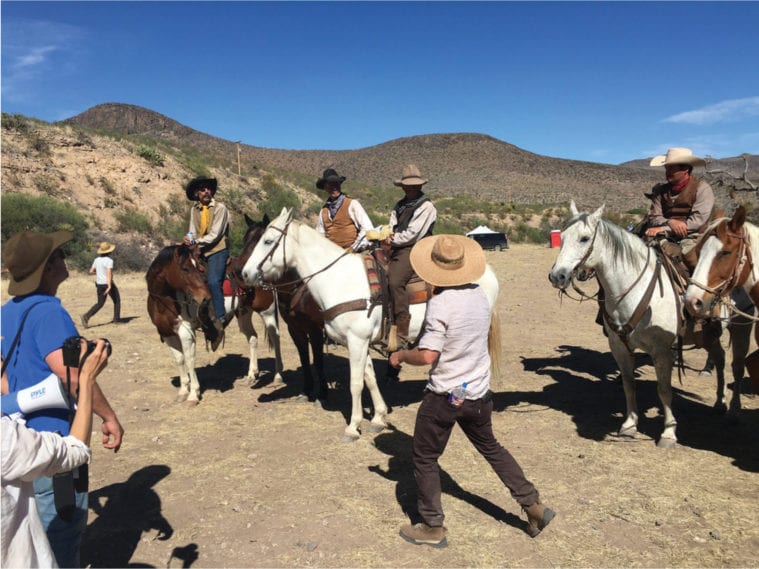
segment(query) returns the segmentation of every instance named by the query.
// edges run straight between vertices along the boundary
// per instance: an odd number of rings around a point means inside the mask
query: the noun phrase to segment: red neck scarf
[[[672,186],[672,192],[676,194],[680,192],[689,182],[691,178],[688,175],[680,184]]]

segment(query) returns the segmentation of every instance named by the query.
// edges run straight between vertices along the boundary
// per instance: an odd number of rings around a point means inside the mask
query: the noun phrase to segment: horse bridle
[[[739,234],[728,232],[729,236],[737,239],[741,242],[737,258],[729,276],[725,279],[711,287],[692,278],[688,279],[689,284],[693,285],[700,289],[713,295],[714,299],[712,303],[712,308],[716,303],[724,302],[723,298],[726,290],[731,290],[745,282],[748,275],[743,275],[746,269],[753,267],[750,250],[747,246],[747,234],[746,229],[744,226]],[[712,235],[716,236],[716,227],[703,236],[702,243]]]
[[[264,289],[277,291],[279,289],[283,289],[290,286],[302,283],[306,284],[314,277],[330,268],[351,252],[345,250],[342,254],[322,268],[306,276],[304,276],[292,281],[281,283],[264,283],[261,285]],[[272,259],[275,252],[287,234],[292,220],[288,220],[283,229],[273,226],[269,226],[280,233],[275,244],[262,259],[257,266],[258,273],[263,274],[262,267],[265,262]],[[286,246],[286,240],[282,243],[283,251],[283,263],[286,258],[285,244]]]

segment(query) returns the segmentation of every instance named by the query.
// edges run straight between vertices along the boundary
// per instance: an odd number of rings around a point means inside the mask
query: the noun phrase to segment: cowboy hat
[[[316,187],[319,189],[324,189],[326,182],[335,182],[341,184],[346,180],[346,176],[341,176],[332,168],[324,170],[321,178],[316,181]]]
[[[402,176],[400,180],[396,180],[393,182],[395,186],[420,186],[425,184],[429,181],[422,178],[419,168],[415,164],[411,164],[404,167],[402,172]]]
[[[112,244],[108,242],[104,241],[103,243],[102,241],[97,251],[97,255],[102,255],[107,254],[115,250],[116,246],[115,244]]]
[[[205,188],[210,188],[213,198],[217,191],[217,178],[210,178],[199,176],[190,181],[185,188],[186,195],[189,201],[196,201],[195,191]]]
[[[671,164],[681,164],[693,166],[700,166],[705,165],[705,161],[701,158],[694,156],[691,150],[687,148],[670,148],[665,155],[658,155],[651,159],[650,164],[651,167],[665,166]]]
[[[478,243],[464,236],[442,234],[427,237],[417,242],[413,247],[410,253],[410,261],[414,270],[422,280],[434,286],[457,286],[472,283],[478,279],[484,274],[486,263],[484,251]]]
[[[5,263],[11,276],[8,290],[8,294],[12,296],[23,296],[33,292],[39,288],[44,270],[48,259],[55,250],[65,243],[73,239],[73,233],[69,231],[59,231],[48,234],[31,231],[25,231],[12,236],[6,244],[4,252]]]

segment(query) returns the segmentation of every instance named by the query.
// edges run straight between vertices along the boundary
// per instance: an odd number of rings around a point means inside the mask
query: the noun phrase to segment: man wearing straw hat
[[[422,402],[417,413],[413,438],[414,475],[417,486],[417,502],[421,523],[404,525],[399,533],[407,542],[445,548],[447,542],[441,498],[441,486],[438,461],[445,449],[454,425],[458,424],[475,447],[487,461],[528,516],[528,534],[535,538],[555,516],[555,512],[541,503],[538,491],[526,477],[517,461],[495,438],[492,427],[492,393],[489,388],[491,360],[488,350],[488,334],[490,326],[490,307],[484,291],[475,282],[483,275],[486,266],[485,255],[479,244],[463,236],[453,235],[436,235],[421,240],[411,250],[410,263],[423,280],[435,287],[434,295],[428,303],[422,336],[414,350],[400,350],[391,354],[389,364],[398,369],[402,363],[432,366]]]
[[[16,391],[29,387],[53,373],[70,385],[69,392],[74,396],[78,387],[79,370],[64,363],[62,346],[68,338],[79,335],[72,319],[56,296],[59,286],[69,276],[62,247],[74,237],[70,231],[59,231],[48,234],[26,231],[14,235],[7,241],[2,258],[11,276],[7,294],[13,297],[4,304],[0,313],[2,332],[1,347],[7,382],[3,382],[3,390]],[[79,567],[79,556],[82,534],[86,526],[88,505],[86,474],[79,469],[79,477],[70,471],[65,479],[45,477],[34,480],[36,504],[59,567]],[[121,446],[124,430],[99,385],[95,383],[92,400],[93,412],[104,420],[101,426],[103,447],[117,452]],[[27,416],[27,426],[39,432],[59,432],[64,436],[70,433],[69,412],[63,409],[43,409]],[[74,507],[59,512],[57,507],[61,497],[69,497]]]
[[[664,166],[667,182],[655,185],[649,196],[651,200],[645,233],[646,238],[666,238],[680,243],[682,254],[687,260],[688,254],[695,245],[695,236],[707,223],[714,207],[715,199],[712,188],[706,181],[692,176],[693,167],[705,165],[705,161],[693,155],[692,150],[685,148],[670,148],[665,155],[655,156],[650,163],[651,167]]]
[[[410,319],[407,285],[414,275],[414,271],[409,261],[410,250],[418,241],[431,234],[436,220],[436,208],[421,189],[428,181],[422,177],[418,167],[412,163],[403,168],[402,177],[394,181],[394,185],[402,188],[406,196],[397,202],[390,216],[389,225],[393,233],[384,242],[385,247],[390,247],[390,255],[388,271],[388,283],[392,304],[392,314],[399,345],[405,346],[408,340]]]
[[[97,302],[81,317],[81,321],[84,328],[88,327],[90,318],[96,314],[104,305],[108,296],[112,299],[114,307],[113,319],[112,323],[120,323],[120,296],[119,291],[113,279],[114,261],[110,255],[115,250],[116,246],[106,241],[100,243],[97,252],[98,255],[89,270],[89,274],[96,274],[96,282]]]

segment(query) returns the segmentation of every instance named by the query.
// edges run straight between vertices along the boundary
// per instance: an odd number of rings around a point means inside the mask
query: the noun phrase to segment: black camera
[[[65,366],[73,368],[78,368],[96,347],[96,341],[88,340],[80,336],[72,336],[65,340],[62,347],[63,362]],[[86,341],[87,345],[85,353],[80,360],[81,348],[81,342],[82,338]],[[111,344],[107,339],[102,339],[106,342],[107,356],[110,357],[112,352],[112,348]]]

